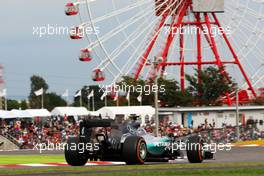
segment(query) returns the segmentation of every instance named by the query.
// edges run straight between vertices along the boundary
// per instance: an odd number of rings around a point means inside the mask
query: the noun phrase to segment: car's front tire
[[[122,153],[123,158],[127,165],[128,164],[130,165],[135,164],[144,164],[145,159],[146,161],[147,153],[147,148],[145,140],[141,137],[137,136],[131,136],[127,137],[123,144],[123,148]]]
[[[203,147],[203,145],[202,141],[200,137],[195,135],[196,136],[192,136],[188,138],[187,143],[187,149],[186,149],[188,161],[191,163],[201,163],[203,160],[204,159],[202,145]]]
[[[66,144],[64,152],[65,154],[65,159],[68,164],[72,166],[83,166],[87,163],[88,159],[88,157],[86,153],[84,152],[80,152],[78,149],[78,145],[80,141],[78,137],[71,137],[67,142],[67,146]],[[72,146],[75,145],[76,147]]]

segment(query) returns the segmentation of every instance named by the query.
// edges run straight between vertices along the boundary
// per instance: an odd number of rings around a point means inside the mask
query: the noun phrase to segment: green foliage
[[[50,111],[56,107],[61,106],[67,106],[67,102],[60,96],[53,92],[49,93],[46,93],[44,96],[44,107]]]
[[[88,98],[87,98],[89,94],[93,91],[94,91],[94,102],[95,110],[97,110],[104,106],[105,106],[105,101],[100,99],[104,92],[102,91],[98,85],[93,85],[89,86],[84,86],[81,90],[82,106],[84,106],[88,108],[90,110],[92,110],[92,97],[90,98],[89,103],[89,108],[88,105]],[[72,105],[75,106],[80,106],[80,97],[75,97]],[[110,106],[114,105],[114,102],[108,96],[107,101],[108,106]],[[75,92],[77,93],[79,90]]]
[[[30,97],[34,97],[35,96],[34,92],[42,88],[44,89],[44,93],[45,92],[47,91],[49,87],[45,80],[43,80],[45,79],[41,77],[36,75],[34,75],[30,78],[31,84],[31,86]]]
[[[159,78],[158,80],[159,94],[160,106],[165,107],[188,106],[192,106],[193,104],[204,105],[216,105],[220,104],[219,98],[229,92],[231,92],[235,89],[236,85],[232,80],[232,78],[227,75],[227,77],[223,76],[224,68],[217,69],[213,67],[209,67],[199,73],[196,69],[196,73],[192,76],[186,74],[186,78],[189,83],[188,88],[184,91],[180,91],[179,84],[175,79],[169,79]],[[154,105],[154,93],[155,87],[152,80],[145,81],[141,79],[135,80],[133,77],[125,76],[116,84],[124,90],[119,97],[119,105],[127,105],[128,103],[126,99],[126,94],[130,89],[130,105],[141,105],[137,98],[142,91],[142,105]],[[55,93],[46,93],[49,87],[44,78],[34,75],[30,78],[31,82],[31,88],[29,98],[30,108],[41,108],[41,96],[36,96],[34,92],[42,88],[44,89],[44,107],[50,110],[57,106],[66,106],[67,104],[63,98]],[[82,105],[88,107],[88,100],[87,96],[94,90],[94,95],[95,111],[105,105],[105,101],[100,99],[103,93],[99,86],[95,85],[90,86],[85,86],[81,89],[82,93],[81,100],[82,98]],[[8,109],[17,109],[20,107],[24,109],[28,108],[25,99],[20,103],[15,100],[8,100]],[[108,94],[107,101],[108,106],[112,106],[116,104]],[[80,97],[75,97],[73,105],[76,106],[80,106]],[[257,99],[253,104],[263,105],[263,99]],[[91,111],[92,109],[92,97],[89,102]],[[201,82],[198,84],[198,77],[200,77]]]
[[[173,79],[169,80],[167,79],[159,78],[158,80],[158,84],[160,88],[163,87],[165,91],[163,92],[159,91],[159,100],[161,101],[161,105],[164,106],[170,107],[181,106],[186,106],[191,105],[192,101],[192,96],[186,92],[182,92],[179,87],[179,83],[177,81]]]
[[[22,100],[20,104],[21,109],[24,110],[28,108],[28,105],[26,100]]]
[[[17,100],[13,100],[9,99],[7,101],[7,110],[18,109],[19,109],[20,105],[18,101]]]
[[[179,88],[178,83],[176,80],[172,79],[168,80],[169,79],[159,78],[158,81],[159,94],[160,106],[164,107],[165,106],[167,107],[184,106],[190,105],[192,101],[192,97],[190,94],[181,92]],[[141,87],[143,93],[142,94],[142,105],[154,105],[154,93],[156,89],[154,85],[152,80],[148,81],[144,81],[140,79],[136,81],[133,77],[126,76],[117,84],[120,85],[127,85],[134,86],[136,91],[130,92],[130,104],[133,105],[137,105],[141,104],[138,102],[137,98],[140,94],[141,90],[138,88]],[[128,91],[127,89],[126,92]]]
[[[34,92],[42,88],[43,88],[44,92],[45,93],[48,89],[49,87],[45,80],[41,77],[36,75],[33,75],[30,79],[31,83],[31,87],[30,94],[28,98],[29,98],[30,108],[41,108],[41,96],[37,97]]]
[[[143,101],[142,104],[146,104],[146,101],[144,101],[144,92],[145,92],[149,90],[145,89],[145,91],[142,89],[144,88],[146,84],[144,80],[140,79],[135,80],[133,77],[127,76],[123,76],[121,81],[120,81],[116,84],[126,89],[123,91],[127,92],[130,91],[130,105],[133,106],[140,105],[140,103],[137,99],[137,97],[141,94],[139,93],[143,91],[143,93],[142,97]],[[119,97],[120,106],[121,105],[127,105],[128,103],[125,97]],[[126,94],[125,95],[126,97]]]
[[[34,92],[42,88],[43,88],[44,92],[44,108],[51,110],[55,107],[58,106],[66,106],[67,104],[65,100],[55,93],[46,93],[49,87],[44,78],[34,75],[30,78],[31,82],[31,88],[29,98],[30,108],[41,108],[41,96],[36,96]]]
[[[187,89],[183,91],[180,90],[179,85],[177,81],[173,79],[169,79],[159,78],[158,81],[160,106],[163,107],[190,106],[195,105],[216,105],[221,104],[220,98],[228,92],[231,92],[235,89],[236,85],[232,80],[232,78],[227,75],[227,77],[223,76],[224,68],[218,69],[213,67],[209,67],[199,73],[197,70],[194,76],[186,75],[187,81],[190,83]],[[126,93],[130,90],[130,105],[140,105],[140,102],[138,102],[137,98],[142,91],[142,105],[150,105],[154,106],[154,92],[156,89],[153,83],[155,81],[151,80],[145,81],[141,79],[136,80],[132,77],[128,76],[124,76],[117,84],[123,92],[120,92],[119,101],[119,106],[126,106],[128,103],[126,99]],[[87,106],[87,97],[92,90],[94,90],[95,96],[95,105],[96,109],[104,106],[104,101],[100,100],[101,95],[102,97],[103,91],[99,92],[100,87],[96,86],[84,86],[82,89],[82,101],[84,106]],[[108,97],[108,106],[115,105],[112,99]],[[74,103],[75,106],[79,106],[79,97],[76,97]],[[201,84],[198,83],[198,78],[200,76]],[[91,106],[92,101],[90,99],[90,108]]]
[[[7,110],[18,109],[22,108],[20,109],[24,110],[28,108],[27,105],[27,104],[26,100],[20,101],[9,99],[7,101]]]
[[[225,95],[227,92],[231,92],[235,90],[236,86],[237,85],[233,82],[231,77],[225,72],[223,68],[218,69],[213,67],[209,67],[206,69],[199,72],[197,69],[196,72],[194,76],[186,75],[186,78],[189,82],[188,92],[192,94],[195,98],[197,103],[200,105],[217,105],[221,104],[221,100],[220,102],[219,99],[220,97]],[[198,78],[200,77],[201,82],[199,84],[198,82]],[[226,76],[223,75],[225,74]]]

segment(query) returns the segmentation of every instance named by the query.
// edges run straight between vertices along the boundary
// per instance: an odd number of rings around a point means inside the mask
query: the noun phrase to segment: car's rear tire
[[[66,144],[64,152],[65,154],[65,159],[68,164],[72,166],[83,166],[87,163],[88,159],[86,152],[81,151],[81,154],[79,150],[78,151],[79,138],[77,137],[71,137],[67,142],[67,146]],[[76,147],[73,146],[74,144]],[[72,150],[75,149],[76,148],[76,150]]]
[[[127,137],[123,144],[123,148],[122,155],[125,162],[130,165],[135,164],[144,164],[145,159],[146,161],[147,153],[147,148],[145,140],[141,137],[137,136],[131,136]]]
[[[202,146],[203,146],[201,138],[198,136],[192,136],[188,138],[187,143],[187,149],[186,149],[188,161],[191,163],[201,163],[203,160],[204,159]]]

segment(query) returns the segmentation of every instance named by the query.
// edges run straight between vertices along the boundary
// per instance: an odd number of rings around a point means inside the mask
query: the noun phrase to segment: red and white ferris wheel
[[[125,75],[131,75],[136,79],[140,78],[147,79],[155,76],[156,70],[161,75],[178,80],[182,90],[186,87],[185,74],[193,74],[195,69],[200,70],[204,67],[211,65],[218,67],[224,67],[223,75],[230,74],[239,85],[240,89],[239,95],[240,101],[247,101],[258,96],[263,95],[264,79],[264,38],[263,34],[264,20],[264,0],[230,0],[226,1],[222,0],[77,0],[66,5],[65,13],[69,16],[76,16],[80,19],[80,23],[73,27],[71,33],[70,38],[77,40],[87,40],[87,45],[80,49],[80,61],[87,62],[96,62],[97,66],[93,71],[93,81],[100,81],[108,80],[112,82],[118,81]],[[154,58],[159,58],[159,64],[156,69],[149,63],[153,62]],[[231,92],[226,95],[232,99]]]

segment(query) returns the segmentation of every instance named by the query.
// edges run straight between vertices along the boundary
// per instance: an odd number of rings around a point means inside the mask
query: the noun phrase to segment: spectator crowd
[[[45,120],[38,118],[31,119],[3,120],[1,122],[1,134],[16,142],[20,147],[24,149],[28,149],[33,148],[36,144],[45,143],[62,143],[66,142],[69,136],[77,136],[79,131],[79,123],[80,121],[71,116],[67,117],[67,116],[62,117],[58,116],[56,117],[46,118]],[[159,127],[159,133],[161,136],[182,137],[194,133],[200,134],[208,142],[232,142],[236,140],[236,131],[235,127],[223,124],[223,128],[219,129],[215,128],[215,124],[208,124],[207,120],[196,128],[186,128],[181,125],[173,123],[166,119],[160,122]],[[262,132],[253,125],[255,124],[249,124],[243,127],[240,127],[240,140],[247,140],[264,139],[264,132]],[[148,133],[153,133],[155,126],[154,120],[150,120],[143,126]]]
[[[12,140],[15,140],[18,145],[23,149],[32,148],[37,144],[44,143],[61,143],[66,142],[69,136],[77,135],[79,131],[78,124],[79,121],[77,121],[72,117],[66,117],[68,116],[63,117],[57,116],[59,117],[47,118],[44,122],[39,118],[35,118],[34,120],[28,119],[9,121],[2,121],[1,130],[1,134]]]
[[[183,127],[183,125],[175,124],[166,119],[162,121],[161,121],[159,125],[159,134],[162,136],[168,136],[183,137],[188,135],[194,133],[201,135],[203,139],[204,139],[208,142],[220,143],[228,143],[233,142],[237,140],[236,131],[236,127],[230,125],[224,124],[222,124],[222,128],[217,128],[215,127],[215,123],[211,124],[208,124],[207,120],[205,119],[204,123],[200,124],[197,128],[188,127]],[[256,124],[252,123],[249,122],[247,125],[239,127],[240,134],[239,139],[243,141],[252,140],[264,139],[264,131],[260,131],[256,126]],[[152,121],[148,121],[144,127],[148,133],[153,133],[155,128],[155,123],[153,119]]]

